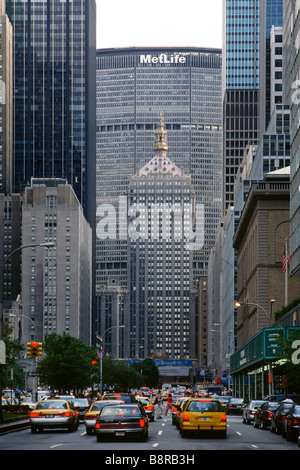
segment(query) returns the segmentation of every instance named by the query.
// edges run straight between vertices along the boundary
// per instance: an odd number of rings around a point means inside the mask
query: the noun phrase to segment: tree
[[[38,362],[37,371],[40,375],[41,382],[45,383],[60,391],[67,391],[81,389],[91,385],[94,372],[92,362],[96,357],[95,349],[79,339],[75,338],[68,334],[59,335],[53,332],[52,334],[46,335],[43,348],[46,356]]]
[[[14,386],[15,387],[18,385],[21,389],[20,385],[24,383],[24,373],[23,371],[24,363],[22,360],[22,356],[25,349],[18,339],[11,340],[10,337],[11,330],[9,326],[4,324],[3,327],[3,339],[5,343],[6,351],[6,365],[2,365],[2,388]],[[11,368],[14,372],[13,377],[13,384],[11,381]]]

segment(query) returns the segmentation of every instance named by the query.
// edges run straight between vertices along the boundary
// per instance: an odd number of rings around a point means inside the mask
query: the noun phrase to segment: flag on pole
[[[99,357],[100,359],[101,355],[101,348],[100,346],[97,350],[97,357]]]
[[[283,259],[282,268],[283,272],[286,272],[287,268],[287,264],[289,263],[290,259],[289,255],[286,249],[286,246],[284,249]]]

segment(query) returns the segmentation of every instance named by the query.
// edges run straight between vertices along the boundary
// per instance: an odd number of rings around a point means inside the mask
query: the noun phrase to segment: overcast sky
[[[167,0],[96,0],[97,4],[97,48],[161,46],[183,46],[222,48],[222,0]]]

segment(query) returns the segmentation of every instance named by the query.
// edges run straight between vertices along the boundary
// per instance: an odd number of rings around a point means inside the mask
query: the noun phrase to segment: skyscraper
[[[5,0],[0,0],[0,48],[1,52],[0,57],[0,193],[10,194],[12,187],[13,165],[12,152],[12,118],[13,68],[12,28],[5,10]]]
[[[290,230],[289,251],[291,260],[289,267],[291,276],[299,278],[300,274],[300,126],[299,93],[300,77],[299,73],[300,61],[299,50],[300,46],[299,39],[299,17],[300,5],[298,1],[294,0],[288,0],[285,4],[284,15],[283,38],[283,53],[284,63],[283,67],[284,73],[283,83],[284,87],[284,103],[290,107],[291,113],[291,158],[290,181]]]
[[[266,130],[271,114],[271,32],[272,26],[282,26],[282,0],[268,0],[264,1],[256,0],[224,0],[223,5],[224,22],[223,53],[223,86],[224,98],[223,125],[223,145],[224,149],[223,164],[223,213],[232,201],[235,177],[241,163],[246,145],[258,145],[261,135]]]
[[[130,178],[138,173],[152,158],[154,135],[161,114],[168,134],[168,154],[171,161],[187,175],[191,176],[191,183],[195,192],[195,203],[203,204],[205,213],[203,247],[193,253],[192,268],[192,288],[196,290],[199,277],[206,274],[210,248],[213,244],[221,212],[222,127],[221,82],[221,49],[190,48],[129,48],[97,50],[97,170],[96,193],[97,207],[103,208],[105,204],[118,203],[118,197],[127,195]],[[121,318],[126,309],[125,304],[121,301],[129,290],[127,273],[128,265],[127,239],[118,236],[114,239],[96,240],[96,265],[97,327],[99,332],[116,323],[115,317]],[[100,210],[97,219],[102,216]]]
[[[74,189],[79,200],[83,204],[86,215],[90,222],[94,210],[95,140],[95,55],[96,47],[95,12],[96,8],[95,0],[47,0],[43,1],[37,0],[24,1],[20,0],[6,0],[6,11],[13,26],[14,42],[14,176],[13,186],[15,192],[20,192],[25,185],[30,184],[31,177],[51,178],[56,177],[65,178]]]

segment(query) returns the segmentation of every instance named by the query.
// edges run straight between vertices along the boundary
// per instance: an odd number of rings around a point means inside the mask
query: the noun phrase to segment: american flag
[[[286,252],[286,248],[284,248],[283,260],[282,267],[283,272],[286,272],[287,268],[287,264],[289,263],[290,259],[288,252]]]
[[[101,355],[101,348],[100,346],[97,350],[97,357],[99,357],[100,359]]]

